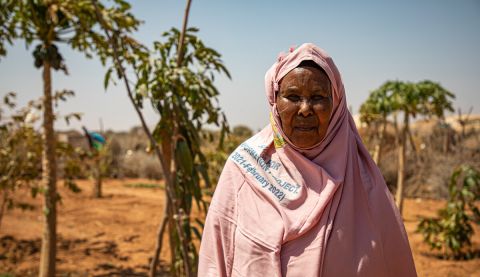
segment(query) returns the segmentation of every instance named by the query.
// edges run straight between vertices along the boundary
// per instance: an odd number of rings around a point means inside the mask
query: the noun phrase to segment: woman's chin
[[[319,135],[317,130],[297,130],[296,128],[294,135],[290,139],[293,144],[298,147],[303,148],[308,148],[314,146],[320,142]]]

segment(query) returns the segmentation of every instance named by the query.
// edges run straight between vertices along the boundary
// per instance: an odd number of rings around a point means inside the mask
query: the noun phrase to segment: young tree
[[[149,92],[146,96],[160,117],[153,133],[154,137],[161,145],[173,186],[172,195],[169,196],[173,210],[180,214],[184,214],[182,224],[185,235],[182,241],[180,232],[172,226],[174,222],[170,221],[170,241],[180,241],[170,246],[174,249],[175,260],[186,260],[192,269],[192,274],[196,274],[197,252],[194,248],[192,237],[192,230],[200,238],[200,233],[194,229],[189,218],[192,208],[192,200],[196,201],[199,209],[206,209],[200,185],[201,178],[208,186],[210,182],[207,171],[208,163],[202,151],[200,134],[205,124],[215,124],[221,128],[223,133],[227,127],[225,118],[215,100],[219,93],[213,83],[214,73],[225,73],[228,77],[228,72],[221,62],[219,53],[210,48],[206,47],[196,35],[197,29],[188,27],[183,34],[183,48],[180,48],[182,33],[175,29],[165,33],[166,43],[156,42],[154,48],[158,56],[153,64],[147,61],[137,68],[138,76],[144,76],[137,81],[137,88],[146,87]],[[181,50],[185,58],[178,62],[177,56]],[[182,251],[182,244],[189,252],[188,258]]]
[[[388,81],[379,88],[371,93],[369,97],[360,109],[362,118],[367,122],[374,122],[379,119],[384,125],[387,117],[391,114],[395,116],[399,113],[404,115],[402,129],[396,132],[398,143],[397,148],[398,156],[397,185],[395,200],[401,213],[403,209],[403,195],[405,179],[406,154],[407,140],[410,140],[411,147],[415,147],[411,136],[410,125],[410,120],[418,115],[423,115],[427,117],[434,117],[443,118],[445,111],[453,111],[451,99],[454,99],[454,94],[445,89],[438,84],[427,80],[416,83],[397,81]],[[376,149],[374,156],[374,160],[379,161],[379,154]],[[382,131],[384,134],[385,124]],[[379,137],[385,136],[383,134]]]
[[[43,88],[43,140],[42,177],[44,189],[44,230],[42,238],[40,269],[40,276],[55,276],[56,238],[56,203],[57,199],[56,184],[57,175],[55,154],[56,144],[53,122],[54,118],[52,103],[52,89],[51,70],[61,70],[68,73],[63,58],[58,49],[58,44],[65,44],[84,53],[89,58],[96,52],[104,56],[110,51],[105,37],[100,33],[96,32],[97,23],[94,6],[88,0],[2,0],[0,8],[0,54],[6,55],[4,44],[7,42],[11,44],[15,38],[24,39],[27,45],[37,42],[33,53],[35,67],[42,68]],[[107,8],[103,5],[98,5],[105,18],[106,22],[119,28],[130,30],[136,29],[139,23],[129,12],[129,4],[121,0],[114,0],[112,5]]]
[[[405,179],[405,173],[406,153],[407,141],[410,125],[410,121],[411,117],[415,117],[418,111],[419,105],[421,100],[416,92],[414,84],[409,82],[392,81],[387,84],[387,90],[391,91],[392,103],[396,110],[403,113],[404,118],[401,133],[397,135],[399,140],[398,149],[398,161],[397,180],[396,195],[395,200],[401,214],[402,213],[403,207],[403,198]]]
[[[453,111],[451,99],[455,97],[453,94],[442,87],[437,83],[427,80],[416,83],[404,82],[397,81],[389,83],[389,89],[393,92],[392,97],[393,98],[392,105],[395,108],[393,109],[403,113],[404,119],[402,129],[399,138],[400,142],[398,148],[398,170],[397,179],[396,202],[401,214],[403,209],[403,195],[405,180],[405,169],[406,155],[407,139],[411,138],[410,123],[410,119],[415,117],[419,114],[428,117],[435,116],[439,118],[443,118],[445,110]],[[413,148],[414,146],[412,139],[410,139]]]
[[[155,276],[158,258],[162,245],[163,234],[168,224],[172,254],[172,274],[195,275],[197,260],[197,254],[191,235],[196,234],[200,239],[200,232],[193,226],[190,217],[193,199],[197,202],[199,208],[207,209],[202,197],[202,189],[199,182],[203,180],[208,185],[207,161],[201,150],[200,133],[204,124],[215,124],[221,128],[223,133],[227,127],[225,117],[218,106],[217,97],[219,93],[213,83],[215,73],[223,73],[229,75],[220,58],[220,54],[208,47],[195,35],[198,30],[194,28],[187,28],[188,17],[191,1],[187,1],[182,32],[174,28],[164,34],[165,42],[154,42],[154,51],[149,51],[144,47],[129,44],[128,34],[102,24],[113,50],[114,67],[107,72],[105,84],[108,84],[112,70],[116,70],[120,78],[124,80],[128,95],[141,121],[143,129],[149,138],[151,145],[159,160],[165,177],[166,191],[166,203],[162,222],[159,227],[156,247],[150,268],[150,276]],[[141,109],[145,100],[149,101],[159,116],[159,120],[152,133],[145,123]],[[135,91],[130,88],[130,81],[125,72],[124,64],[133,67]],[[97,13],[100,22],[104,22],[101,13]]]
[[[96,132],[90,132],[83,126],[82,128],[89,147],[89,154],[90,160],[89,166],[92,179],[93,177],[94,183],[93,194],[91,195],[95,198],[102,198],[102,181],[106,165],[106,159],[108,155],[108,150],[105,146],[106,142],[105,138],[100,134]]]
[[[438,218],[422,218],[417,227],[417,232],[422,233],[425,242],[429,244],[432,250],[434,249],[443,250],[443,256],[458,259],[472,257],[469,249],[472,245],[471,241],[471,237],[474,233],[471,222],[480,224],[480,211],[474,202],[480,200],[480,171],[469,165],[462,165],[455,169],[450,178],[449,187],[449,197],[445,208],[438,211]]]

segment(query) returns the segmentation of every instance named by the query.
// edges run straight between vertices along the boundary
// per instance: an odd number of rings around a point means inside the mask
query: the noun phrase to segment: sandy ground
[[[145,183],[150,184],[159,182],[147,180],[107,180],[104,185],[104,199],[91,199],[92,184],[88,181],[79,181],[82,192],[77,194],[67,191],[60,182],[59,189],[63,200],[58,209],[58,232],[59,236],[57,262],[58,276],[147,276],[149,260],[153,252],[157,228],[160,221],[164,203],[164,191],[160,189],[127,187],[126,184]],[[40,237],[42,230],[42,217],[41,198],[32,199],[26,191],[18,197],[36,206],[34,211],[9,210],[4,217],[0,232],[0,276],[4,273],[9,273],[13,276],[36,276],[38,271],[40,243]],[[433,256],[427,245],[423,243],[421,235],[414,232],[420,216],[432,216],[444,205],[443,201],[412,199],[407,199],[404,208],[404,217],[419,276],[480,276],[480,258],[466,261],[443,260]],[[169,255],[168,243],[161,253],[163,267],[166,271]],[[476,227],[476,233],[473,240],[475,249],[480,249],[480,229]],[[165,271],[161,276],[169,276]]]

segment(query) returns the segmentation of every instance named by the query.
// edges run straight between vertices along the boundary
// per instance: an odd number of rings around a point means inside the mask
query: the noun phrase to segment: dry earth
[[[129,187],[125,184],[145,183],[150,185],[156,181],[128,179],[130,180],[109,180],[104,183],[104,199],[91,199],[91,183],[87,181],[78,181],[83,192],[76,194],[68,191],[59,183],[59,189],[63,198],[62,203],[59,207],[58,222],[59,239],[57,260],[58,276],[147,276],[149,259],[153,251],[157,226],[160,220],[164,202],[164,192],[160,189]],[[4,273],[9,273],[13,276],[36,276],[39,261],[40,235],[42,231],[41,197],[31,200],[28,192],[24,192],[20,197],[34,205],[36,210],[31,211],[11,210],[6,213],[0,231],[0,276]],[[407,199],[404,208],[404,217],[419,276],[480,276],[480,258],[466,261],[443,260],[436,257],[422,241],[421,235],[414,232],[420,216],[432,216],[445,204],[441,200]],[[474,246],[477,252],[480,248],[480,229],[476,228],[474,239]],[[161,256],[164,270],[168,261],[169,249],[164,247]],[[169,276],[164,271],[160,276]]]

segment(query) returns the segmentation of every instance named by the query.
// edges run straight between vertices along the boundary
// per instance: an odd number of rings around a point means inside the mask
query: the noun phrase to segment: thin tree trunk
[[[188,24],[189,13],[192,0],[187,0],[183,21],[182,28],[182,32],[180,33],[178,50],[177,57],[177,66],[179,67],[182,65],[184,56],[184,44],[186,32]],[[188,244],[187,237],[184,237],[183,232],[183,227],[179,232],[178,237],[179,235],[181,245],[182,255],[184,260],[185,274],[188,277],[195,275],[197,274],[191,271],[194,269],[190,265],[188,250]],[[179,224],[183,221],[183,214],[184,216],[183,210],[176,210],[177,214],[178,212],[178,217],[175,221]],[[173,149],[174,144],[172,144],[172,155],[174,152],[174,147]],[[176,201],[176,199],[172,199],[172,201]],[[174,160],[171,161],[175,164]],[[173,143],[177,143],[174,140]],[[173,171],[176,172],[176,170]]]
[[[419,156],[418,149],[415,144],[412,133],[411,132],[410,128],[408,128],[407,132],[410,145],[411,145],[414,155],[415,160],[418,165],[419,160]]]
[[[175,268],[176,260],[176,253],[174,237],[175,230],[174,213],[176,212],[178,216],[178,210],[174,212],[171,201],[175,201],[175,198],[170,198],[166,192],[165,192],[168,205],[166,212],[165,217],[167,217],[168,236],[170,249],[170,258],[171,264],[170,269],[170,273],[173,277],[177,277],[177,272]],[[175,134],[171,136],[167,134],[163,135],[164,138],[161,143],[162,151],[164,156],[165,166],[170,170],[169,174],[175,178],[173,173],[174,171],[172,161],[173,146],[172,138]],[[175,130],[172,132],[175,133]]]
[[[450,129],[445,121],[442,119],[441,123],[443,123],[439,126],[442,126],[441,131],[442,129],[443,137],[443,142],[442,149],[443,153],[447,153],[449,152],[450,140]],[[462,123],[462,138],[460,138],[460,146],[462,149],[462,145],[461,141],[463,140],[463,130],[464,126]]]
[[[168,209],[166,209],[167,213],[164,213],[164,217],[162,221],[160,229],[168,222],[169,232],[169,237],[171,256],[171,264],[174,265],[176,260],[174,237],[173,236],[174,232],[173,224],[184,219],[180,217],[174,220],[173,215],[175,213],[180,216],[179,210],[174,210],[172,209],[178,205],[169,205]],[[166,135],[165,138],[162,142],[162,150],[164,157],[165,167],[172,171],[169,172],[171,176],[175,176],[175,167],[173,158],[174,144],[176,142]],[[187,0],[182,27],[182,31],[179,38],[177,58],[177,66],[180,67],[183,61],[184,53],[184,43],[186,31],[188,24],[188,17],[191,4],[191,0]],[[181,245],[182,255],[184,259],[184,268],[186,276],[192,276],[192,269],[189,264],[188,247],[188,243],[182,233],[178,233]],[[159,253],[161,250],[162,243],[157,241],[155,252],[151,265],[150,272],[150,277],[154,277],[155,270],[158,263],[158,257],[157,252]],[[176,272],[174,268],[172,268],[172,274],[176,277]],[[163,239],[163,234],[158,237],[158,241]],[[176,201],[175,198],[169,197],[171,201]],[[174,130],[173,137],[176,137],[176,130]]]
[[[443,143],[443,148],[442,146],[443,153],[445,153],[449,152],[450,138],[450,133],[448,129],[446,127],[444,131],[443,129],[444,136]],[[461,142],[460,145],[462,145]]]
[[[400,133],[398,126],[398,113],[396,112],[394,112],[393,117],[393,122],[395,133],[395,145],[397,148],[399,147]]]
[[[0,231],[1,229],[1,225],[3,217],[5,211],[5,207],[8,199],[8,188],[4,188],[2,191],[3,193],[2,202],[0,206]]]
[[[168,224],[169,234],[169,238],[170,254],[171,260],[170,273],[172,277],[176,277],[177,275],[177,271],[175,266],[176,264],[176,253],[177,251],[175,245],[175,239],[174,235],[175,231],[174,225],[175,226],[174,218],[170,217],[169,216]],[[170,209],[168,212],[170,215],[173,211],[171,206],[170,205]]]
[[[382,146],[383,142],[386,133],[387,121],[385,116],[383,119],[382,126],[382,128],[379,139],[376,145],[375,144],[373,159],[375,163],[379,166],[380,162]]]
[[[182,64],[184,56],[184,42],[188,21],[189,12],[191,4],[191,0],[187,0],[187,2],[184,15],[182,27],[182,31],[179,38],[179,46],[177,56],[177,66],[179,66]]]
[[[93,171],[94,183],[93,197],[96,198],[101,198],[102,196],[102,178],[101,165],[100,154],[98,151],[95,158],[94,167]]]
[[[87,129],[83,126],[82,128],[83,128],[86,138],[88,142],[89,149],[93,156],[93,163],[91,171],[93,180],[94,181],[94,185],[92,193],[92,197],[97,198],[101,198],[102,196],[102,182],[101,161],[100,152],[93,145],[93,139],[91,138],[89,133]]]
[[[43,78],[44,86],[43,109],[43,144],[42,167],[42,183],[45,190],[44,195],[44,223],[40,261],[39,277],[51,277],[55,276],[56,242],[56,202],[57,198],[56,185],[56,168],[55,145],[56,145],[54,129],[54,116],[52,104],[51,77],[51,67],[49,61],[44,60],[43,65]]]
[[[405,175],[405,168],[406,150],[406,146],[407,134],[409,126],[409,117],[407,112],[405,112],[404,119],[404,124],[401,137],[400,142],[398,149],[398,162],[397,181],[396,200],[396,204],[401,214],[402,214],[403,206],[404,181]]]
[[[162,248],[163,244],[163,240],[168,221],[169,219],[168,212],[170,208],[170,201],[168,201],[168,195],[165,195],[165,204],[164,208],[162,221],[158,229],[157,234],[157,239],[154,252],[154,256],[152,258],[150,266],[149,276],[151,277],[155,277],[156,275],[159,258]]]

